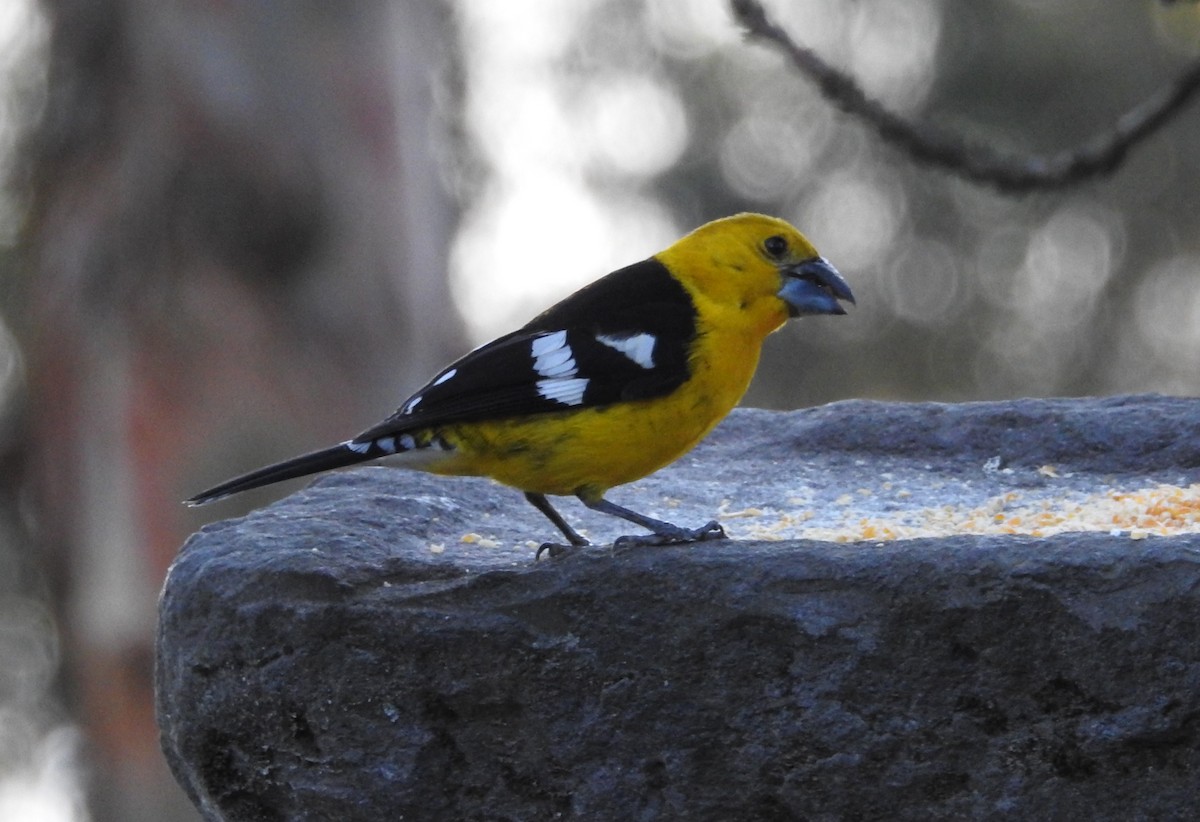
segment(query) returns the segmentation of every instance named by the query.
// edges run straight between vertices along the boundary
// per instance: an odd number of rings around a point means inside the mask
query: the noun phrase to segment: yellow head
[[[709,317],[723,316],[723,321],[743,328],[752,335],[763,336],[780,327],[789,317],[815,313],[844,314],[839,300],[855,301],[846,282],[797,229],[781,219],[759,214],[743,213],[704,224],[655,257],[677,276],[698,303],[704,303]]]

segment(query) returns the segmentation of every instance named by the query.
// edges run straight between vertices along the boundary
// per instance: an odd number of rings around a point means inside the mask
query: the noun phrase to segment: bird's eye
[[[788,245],[786,238],[777,234],[766,239],[763,244],[764,249],[771,258],[780,259],[787,253]]]

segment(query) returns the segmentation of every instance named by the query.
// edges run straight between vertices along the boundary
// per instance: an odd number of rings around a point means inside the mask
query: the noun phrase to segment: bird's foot
[[[664,529],[654,533],[642,535],[625,535],[617,538],[613,544],[614,548],[622,549],[634,547],[671,545],[722,539],[728,539],[727,535],[720,523],[714,520],[699,528],[691,529],[676,527],[670,530]]]

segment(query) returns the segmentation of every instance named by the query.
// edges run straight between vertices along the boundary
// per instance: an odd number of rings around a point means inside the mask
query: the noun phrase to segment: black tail
[[[366,443],[342,443],[335,446],[313,452],[276,464],[264,467],[224,482],[185,500],[185,504],[192,506],[203,505],[228,496],[265,485],[366,461],[376,458],[380,455]]]

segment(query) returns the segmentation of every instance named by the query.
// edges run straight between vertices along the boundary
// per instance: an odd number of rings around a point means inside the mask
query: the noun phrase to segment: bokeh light
[[[1196,376],[1200,371],[1200,254],[1188,253],[1173,256],[1153,264],[1139,283],[1134,297],[1130,336],[1120,359],[1121,377],[1144,389],[1171,390],[1187,393],[1195,390]]]
[[[767,201],[785,199],[804,183],[834,132],[828,111],[814,101],[808,105],[782,106],[760,103],[750,108],[725,134],[720,150],[720,169],[724,179],[735,192],[752,200]]]
[[[885,279],[880,294],[898,318],[913,324],[933,328],[946,324],[963,310],[964,298],[970,285],[970,280],[961,269],[951,246],[936,240],[915,238],[886,266]]]
[[[652,44],[665,54],[682,59],[699,59],[737,42],[739,38],[728,4],[720,2],[696,2],[692,0],[645,0],[644,19]]]
[[[907,201],[903,188],[887,179],[887,174],[881,169],[872,175],[864,169],[845,169],[826,176],[803,210],[799,222],[819,245],[825,255],[838,261],[838,265],[851,271],[866,272],[878,268],[883,260],[894,252],[897,238],[904,225]]]
[[[853,15],[848,38],[853,56],[850,69],[869,95],[888,101],[891,110],[905,112],[916,111],[925,100],[933,80],[940,34],[941,10],[938,0],[879,0],[871,3],[851,5]]]
[[[1008,304],[1028,321],[1050,329],[1073,333],[1079,325],[1088,323],[1096,301],[1120,261],[1116,254],[1121,222],[1115,215],[1069,205],[1056,212],[1029,236],[1023,264],[1012,281]]]
[[[587,138],[587,147],[602,171],[644,179],[664,172],[678,160],[686,146],[688,131],[686,116],[677,93],[672,91],[663,80],[646,76],[626,75],[599,80],[590,85],[582,102],[578,133]]]

